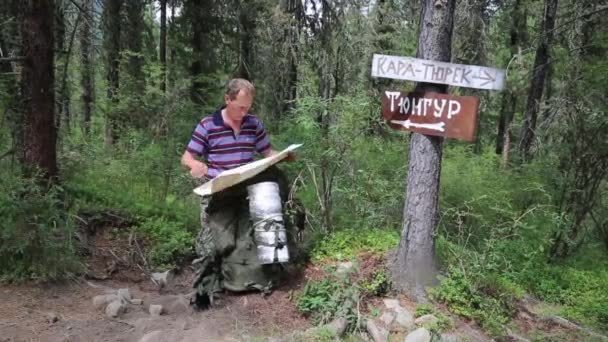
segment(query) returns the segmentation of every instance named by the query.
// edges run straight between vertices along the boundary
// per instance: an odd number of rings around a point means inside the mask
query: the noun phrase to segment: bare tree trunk
[[[215,69],[216,60],[215,47],[211,44],[210,39],[211,33],[215,28],[213,23],[215,20],[213,11],[215,4],[208,1],[201,1],[187,0],[184,4],[184,16],[187,17],[191,27],[192,60],[190,67],[190,74],[192,78],[191,91],[191,99],[194,103],[203,104],[210,100],[207,94],[209,89],[214,87],[210,80],[206,79]]]
[[[426,301],[425,287],[435,284],[437,272],[433,234],[437,226],[439,214],[438,201],[443,142],[443,138],[413,133],[411,137],[406,195],[403,217],[403,227],[393,272],[397,288],[409,292],[416,301]],[[451,58],[451,46],[455,0],[422,0],[422,5],[417,57],[423,59],[449,62]],[[419,83],[415,90],[421,92],[430,91],[446,93],[448,86],[442,85]]]
[[[242,0],[240,2],[238,19],[239,23],[239,38],[240,52],[238,77],[250,80],[252,79],[251,71],[251,67],[253,64],[253,40],[255,28],[255,19],[257,15],[255,4],[250,0]]]
[[[331,114],[327,107],[335,94],[332,94],[332,47],[332,34],[335,18],[331,7],[327,0],[322,0],[322,6],[321,27],[317,37],[320,42],[318,75],[319,79],[319,97],[323,100],[324,104],[317,117],[321,132],[321,138],[326,146],[329,145],[329,134]],[[331,171],[329,156],[322,154],[320,165],[321,173],[322,202],[321,211],[323,229],[327,232],[332,230],[332,217],[331,217],[333,202],[333,174]]]
[[[289,66],[288,71],[288,84],[287,97],[283,102],[283,113],[288,112],[294,108],[297,97],[298,67],[299,45],[299,35],[302,29],[302,19],[303,13],[302,2],[298,0],[289,0],[289,6],[288,11],[292,17],[288,34],[290,43],[288,62]]]
[[[511,126],[514,114],[517,107],[517,97],[513,89],[505,89],[502,95],[502,102],[498,127],[498,131],[496,139],[496,154],[502,154],[502,161],[501,163],[503,168],[507,166],[509,159],[511,147],[512,133]],[[522,11],[521,0],[515,0],[511,13],[510,42],[511,58],[515,58],[521,51],[521,45],[525,42],[527,34],[526,29],[526,19],[527,15],[526,10]]]
[[[93,56],[92,41],[93,37],[91,28],[93,23],[89,22],[93,17],[92,13],[93,7],[93,0],[86,0],[83,2],[84,16],[84,20],[80,36],[81,58],[82,69],[81,76],[82,96],[83,126],[86,137],[90,135],[91,125],[91,121],[92,105],[94,101],[94,81]]]
[[[58,115],[63,116],[63,120],[67,129],[71,128],[71,119],[70,104],[71,98],[70,89],[68,85],[69,73],[69,65],[74,42],[76,33],[83,15],[83,13],[79,12],[74,24],[69,40],[68,45],[68,49],[65,54],[64,57],[61,87],[61,96],[62,112],[58,112]]]
[[[67,63],[68,56],[65,52],[66,22],[65,8],[66,6],[63,0],[58,0],[56,4],[54,19],[55,19],[54,26],[55,31],[54,35],[55,41],[55,48],[58,52],[57,59],[55,66],[57,69],[55,73],[58,75],[63,74],[64,67]],[[56,102],[56,109],[55,124],[58,130],[60,129],[62,122],[62,116],[64,111],[65,89],[62,82],[56,91],[57,91],[56,98],[59,98]]]
[[[127,22],[124,28],[124,35],[126,39],[125,46],[131,53],[127,60],[127,71],[130,76],[133,87],[133,94],[142,95],[145,90],[145,76],[143,70],[144,59],[143,56],[143,33],[145,28],[144,17],[145,0],[129,0],[124,3],[127,16]],[[123,86],[124,89],[124,81]]]
[[[159,55],[161,67],[161,82],[160,87],[161,91],[166,92],[166,73],[167,63],[166,58],[167,46],[166,48],[167,40],[167,29],[166,18],[167,0],[160,0],[160,9],[161,13],[160,24],[160,44],[159,42],[160,51]]]
[[[0,22],[4,23],[0,32],[0,58],[6,59],[0,63],[0,72],[6,74],[0,80],[6,92],[5,101],[5,115],[11,131],[12,144],[11,148],[13,157],[11,161],[13,165],[23,164],[24,160],[23,111],[24,110],[22,102],[20,72],[21,62],[6,60],[12,58],[21,57],[21,50],[20,46],[21,42],[20,28],[19,24],[22,20],[22,12],[20,8],[20,1],[16,0],[8,0],[10,1],[0,2]]]
[[[56,157],[56,129],[54,119],[54,58],[53,17],[48,13],[54,13],[54,5],[52,0],[40,0],[36,1],[28,1],[23,4],[24,10],[22,26],[22,46],[25,59],[22,69],[22,82],[25,112],[24,113],[24,159],[27,172],[39,169],[45,179],[54,179],[58,173]]]
[[[107,79],[108,83],[107,96],[111,103],[118,103],[119,76],[120,54],[120,30],[121,32],[120,22],[121,0],[108,0],[105,2],[104,13],[105,24],[104,29],[105,50],[107,55],[106,60]],[[118,123],[112,112],[108,112],[106,116],[106,145],[112,145],[118,137]]]
[[[527,161],[531,158],[530,151],[535,135],[536,124],[544,87],[545,79],[549,65],[550,51],[553,39],[553,32],[558,4],[558,0],[545,0],[544,18],[541,33],[540,41],[536,51],[536,55],[533,70],[533,76],[529,90],[519,146],[519,150],[523,161]]]

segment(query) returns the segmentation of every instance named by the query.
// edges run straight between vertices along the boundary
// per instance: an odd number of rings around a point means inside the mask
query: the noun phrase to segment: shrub
[[[70,209],[62,199],[63,193],[61,188],[53,185],[48,191],[31,179],[24,179],[6,174],[0,181],[0,252],[0,280],[7,281],[15,281],[31,279],[44,281],[62,278],[76,273],[82,270],[82,265],[78,262],[75,254],[74,237],[74,226]]]

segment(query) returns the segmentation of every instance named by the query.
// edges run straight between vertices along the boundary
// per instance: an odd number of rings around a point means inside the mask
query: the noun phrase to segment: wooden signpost
[[[505,81],[505,71],[500,69],[479,66],[448,63],[414,58],[374,54],[372,64],[372,76],[387,78],[429,83],[445,84],[462,87],[492,90],[503,90]]]
[[[385,91],[382,97],[382,114],[392,128],[400,130],[406,130],[424,134],[465,140],[471,142],[475,140],[477,128],[477,115],[480,103],[479,98],[472,96],[454,96],[431,92],[423,93],[405,93],[397,91]]]
[[[454,96],[447,94],[447,85],[480,89],[499,90],[504,88],[505,70],[476,66],[435,61],[430,59],[450,60],[452,23],[455,0],[439,2],[424,0],[421,18],[421,29],[417,55],[425,59],[374,54],[373,59],[372,76],[419,82],[415,92],[385,91],[382,97],[382,115],[393,129],[411,131],[409,160],[401,239],[397,251],[393,275],[397,288],[408,290],[415,300],[424,300],[427,287],[436,283],[437,272],[433,234],[436,230],[439,214],[439,185],[442,157],[443,139],[437,137],[462,139],[471,142],[476,139],[479,98],[471,96]]]
[[[476,139],[477,127],[477,118],[479,107],[479,98],[471,96],[453,96],[445,94],[428,92],[424,93],[404,93],[397,91],[385,91],[382,97],[382,115],[393,129],[410,131],[430,135],[460,139],[472,142]],[[457,64],[405,57],[374,54],[372,64],[372,76],[428,83],[434,83],[481,89],[500,90],[504,88],[505,78],[505,71],[500,69],[478,66]]]

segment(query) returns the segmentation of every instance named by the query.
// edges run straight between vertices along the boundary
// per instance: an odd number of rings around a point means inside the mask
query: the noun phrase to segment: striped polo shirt
[[[260,119],[254,115],[249,113],[243,118],[239,135],[235,135],[235,133],[229,126],[225,124],[221,114],[221,109],[202,119],[197,125],[187,146],[187,151],[205,159],[209,168],[208,175],[209,178],[214,178],[222,171],[235,168],[254,161],[255,153],[261,153],[271,148],[269,137],[266,132]]]

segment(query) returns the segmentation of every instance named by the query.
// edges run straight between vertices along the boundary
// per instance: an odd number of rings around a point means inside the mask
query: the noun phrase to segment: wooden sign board
[[[219,174],[214,178],[200,186],[194,189],[194,193],[200,196],[207,196],[220,191],[249,179],[260,173],[288,156],[288,153],[302,146],[302,144],[294,144],[275,155],[261,159],[245,165],[232,169],[224,171]]]
[[[500,90],[504,88],[505,80],[505,70],[479,66],[456,64],[427,60],[420,59],[409,57],[404,57],[374,54],[372,65],[372,77],[379,77],[414,81],[420,82],[446,84],[454,86],[492,90]]]
[[[382,97],[382,114],[392,128],[399,130],[405,130],[424,134],[464,140],[471,142],[476,139],[477,123],[477,117],[480,103],[479,98],[472,96],[455,96],[431,92],[423,93],[407,93],[396,91],[385,91]]]

